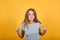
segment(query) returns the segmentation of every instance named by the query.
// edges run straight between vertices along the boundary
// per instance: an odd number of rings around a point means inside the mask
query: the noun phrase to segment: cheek
[[[29,14],[28,19],[30,19],[30,15]]]
[[[36,16],[33,16],[33,20],[35,17]]]

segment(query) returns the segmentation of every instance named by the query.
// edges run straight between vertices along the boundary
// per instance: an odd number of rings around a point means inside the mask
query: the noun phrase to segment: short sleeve
[[[41,26],[41,25],[42,24],[38,23],[40,29]]]
[[[24,23],[22,23],[21,26],[22,26],[22,30],[24,30]]]

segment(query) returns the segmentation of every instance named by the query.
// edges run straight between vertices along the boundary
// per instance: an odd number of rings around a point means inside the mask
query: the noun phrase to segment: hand
[[[16,28],[16,32],[19,33],[20,29],[21,28]]]
[[[46,24],[43,30],[46,31],[47,30],[47,26]]]

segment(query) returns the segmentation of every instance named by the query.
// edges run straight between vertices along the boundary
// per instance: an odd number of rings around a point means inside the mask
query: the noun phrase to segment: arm
[[[23,38],[25,33],[25,31],[23,29],[20,34],[19,29],[17,29],[17,33],[20,38]]]
[[[46,32],[46,28],[45,26],[43,31],[41,26],[39,29],[39,33],[42,37]]]

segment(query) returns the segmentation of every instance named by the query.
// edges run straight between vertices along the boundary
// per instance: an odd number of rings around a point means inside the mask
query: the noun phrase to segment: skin
[[[29,25],[32,25],[34,22],[33,21],[35,17],[33,11],[29,11],[28,13],[29,17],[28,15],[28,20],[30,21]],[[22,28],[21,34],[19,31],[21,30],[18,28],[16,28],[17,33],[20,38],[23,38],[25,33],[23,29]],[[44,35],[46,32],[46,28],[47,30],[46,25],[43,29],[42,31],[42,27],[40,27],[39,32],[40,35]]]

